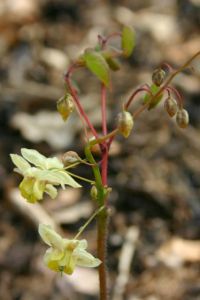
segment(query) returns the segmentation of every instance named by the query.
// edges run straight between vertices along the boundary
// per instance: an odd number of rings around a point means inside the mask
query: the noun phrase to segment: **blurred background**
[[[85,184],[82,190],[67,189],[60,192],[56,200],[51,200],[47,197],[40,203],[35,205],[27,204],[21,197],[17,188],[21,178],[12,172],[13,168],[8,153],[20,153],[21,147],[34,148],[47,156],[59,155],[68,150],[75,150],[83,157],[82,141],[83,132],[77,114],[72,115],[66,125],[56,111],[56,100],[65,93],[63,76],[70,62],[80,54],[84,48],[96,45],[98,33],[104,35],[121,30],[122,24],[128,24],[134,27],[137,35],[137,45],[131,57],[122,63],[122,70],[114,75],[113,91],[109,94],[108,113],[109,128],[113,129],[115,118],[121,107],[121,103],[128,98],[134,88],[145,83],[150,84],[152,71],[165,61],[175,67],[179,66],[200,49],[200,0],[120,0],[116,1],[84,0],[0,0],[0,191],[0,300],[71,300],[98,299],[98,281],[97,270],[77,269],[72,276],[61,276],[50,271],[43,264],[42,260],[46,247],[39,239],[37,229],[40,222],[53,225],[62,229],[67,237],[73,237],[79,228],[92,213],[93,205],[89,198],[89,186]],[[185,130],[178,129],[173,119],[169,118],[161,105],[153,111],[143,113],[135,125],[134,130],[129,139],[117,138],[110,152],[109,175],[109,184],[113,189],[110,199],[111,211],[108,246],[108,262],[111,292],[110,299],[145,300],[200,300],[200,101],[200,58],[192,64],[196,71],[187,70],[174,80],[174,85],[183,95],[185,106],[190,115],[190,126]],[[100,130],[99,99],[99,87],[94,77],[87,72],[81,71],[75,76],[80,88],[82,103],[96,128]],[[88,239],[90,251],[95,255],[96,251],[96,240],[95,221],[84,232],[82,237]],[[77,173],[88,178],[92,175],[87,167],[79,167]]]

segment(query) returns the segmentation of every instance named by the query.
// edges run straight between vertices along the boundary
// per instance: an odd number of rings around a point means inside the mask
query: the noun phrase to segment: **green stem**
[[[118,130],[117,128],[115,129],[106,135],[103,136],[98,138],[91,141],[90,142],[90,147],[94,146],[94,145],[102,143],[107,140],[111,138],[117,134]]]
[[[86,182],[88,182],[92,184],[96,183],[95,182],[95,181],[85,178],[81,176],[75,174],[68,171],[67,172],[68,174],[73,177],[77,178]]]
[[[85,229],[98,214],[105,208],[105,206],[101,206],[100,208],[96,210],[93,214],[87,221],[83,226],[81,226],[78,232],[74,238],[74,239],[78,239],[79,237]]]
[[[97,201],[100,208],[103,206],[105,209],[101,210],[98,215],[97,222],[97,246],[98,244],[97,251],[98,257],[102,262],[100,266],[99,267],[99,271],[100,293],[100,300],[107,300],[107,288],[106,255],[105,247],[106,243],[107,235],[107,221],[108,219],[107,210],[104,204],[106,203],[107,193],[103,185],[102,180],[101,174],[98,166],[91,152],[90,147],[91,149],[91,144],[88,144],[85,148],[85,154],[88,161],[93,165],[92,167],[95,179],[97,191],[98,191],[97,197]],[[92,141],[93,143],[94,145],[94,141]],[[96,139],[95,144],[97,141]]]
[[[80,164],[80,161],[73,163],[65,167],[64,169],[67,170],[74,167]],[[68,172],[69,171],[67,171],[67,172]]]
[[[104,188],[102,182],[101,175],[98,164],[96,162],[90,150],[91,146],[92,145],[88,144],[87,145],[85,148],[85,154],[88,161],[92,164],[92,168],[95,179],[96,187],[98,192],[97,199],[99,205],[102,206],[104,204],[102,200],[104,197]]]

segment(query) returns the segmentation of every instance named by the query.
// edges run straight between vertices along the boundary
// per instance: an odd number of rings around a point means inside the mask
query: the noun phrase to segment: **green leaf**
[[[154,108],[158,105],[161,100],[163,96],[163,93],[162,93],[152,101],[151,101],[149,106],[148,109],[149,110],[153,109]],[[159,87],[154,84],[152,84],[150,88],[150,90],[152,94],[153,95],[154,95],[159,91],[160,87]],[[147,93],[144,97],[143,103],[145,104],[146,103],[150,100],[151,96],[148,94]]]
[[[87,49],[84,54],[84,58],[86,63],[87,68],[95,75],[96,75],[99,80],[101,81],[108,87],[110,83],[110,78],[109,67],[106,61],[102,55],[98,52],[97,52],[92,49]]]
[[[133,29],[129,26],[125,26],[122,31],[122,37],[121,44],[123,52],[126,57],[129,57],[132,53],[135,46],[135,33]]]

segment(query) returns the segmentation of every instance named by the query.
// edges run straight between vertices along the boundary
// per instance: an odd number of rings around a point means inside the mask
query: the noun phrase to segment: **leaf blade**
[[[88,49],[85,51],[84,58],[86,65],[86,67],[102,82],[108,87],[109,87],[110,83],[110,76],[109,67],[106,61],[102,55],[100,55],[102,54],[91,49]]]
[[[122,29],[122,34],[121,45],[123,52],[126,57],[129,57],[132,53],[135,46],[135,33],[131,26],[124,26],[123,31]]]

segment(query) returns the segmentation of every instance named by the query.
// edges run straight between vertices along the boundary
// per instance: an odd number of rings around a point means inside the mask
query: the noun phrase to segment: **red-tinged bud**
[[[134,121],[132,115],[127,111],[123,111],[119,113],[117,117],[117,126],[120,133],[126,138],[129,136],[134,125]]]
[[[173,118],[174,114],[175,116],[178,110],[178,107],[177,103],[175,99],[171,97],[169,97],[165,100],[164,104],[164,107],[167,112],[171,118],[172,116]]]
[[[176,118],[176,122],[180,128],[186,128],[188,126],[189,122],[189,117],[188,112],[184,109],[180,109],[177,113]]]
[[[77,153],[73,151],[68,151],[64,153],[62,157],[62,161],[65,167],[66,166],[70,166],[70,165],[80,161],[81,159]]]
[[[155,69],[152,75],[152,81],[156,86],[160,86],[164,81],[166,77],[166,73],[163,69],[159,68],[157,69]]]
[[[67,94],[60,98],[57,102],[57,109],[59,113],[63,119],[65,122],[69,116],[73,111],[74,109],[74,105],[72,96],[68,93]]]

